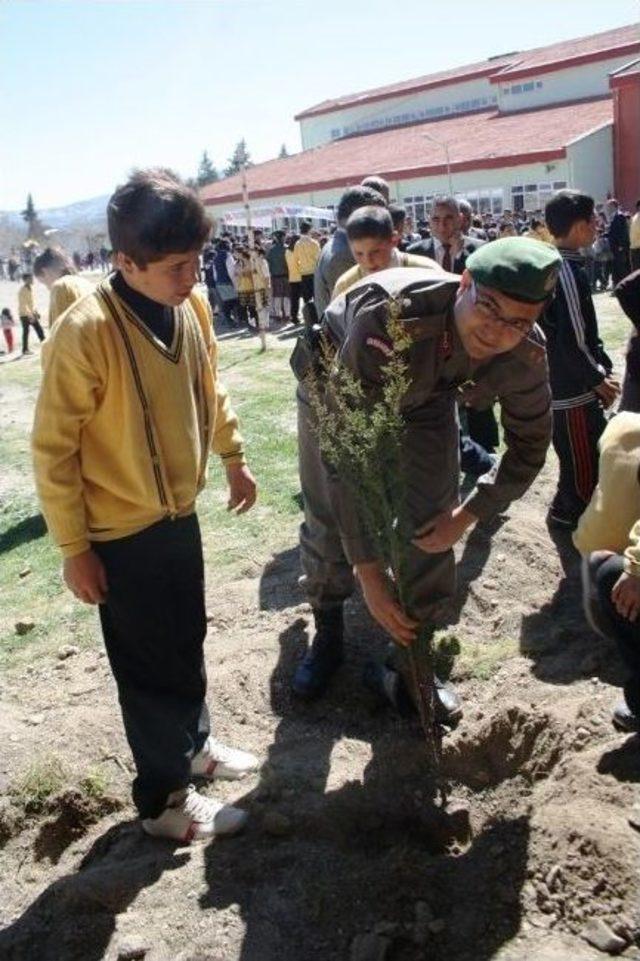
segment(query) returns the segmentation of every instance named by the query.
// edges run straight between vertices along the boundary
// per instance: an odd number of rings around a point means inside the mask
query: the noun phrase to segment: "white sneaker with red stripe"
[[[248,818],[247,812],[235,807],[221,803],[198,793],[192,784],[188,788],[173,793],[169,797],[167,806],[158,818],[142,820],[143,828],[149,835],[171,839],[185,843],[212,838],[218,836],[235,834],[243,828]]]
[[[191,760],[191,772],[193,776],[212,779],[219,779],[236,780],[256,771],[259,765],[258,759],[253,755],[247,752],[229,747],[210,736],[205,743],[202,750]]]

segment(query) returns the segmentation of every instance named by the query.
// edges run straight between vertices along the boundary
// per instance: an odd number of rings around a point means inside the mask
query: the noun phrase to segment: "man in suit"
[[[409,245],[408,252],[428,257],[436,261],[445,271],[461,275],[465,269],[467,258],[484,242],[462,233],[463,219],[458,201],[452,197],[441,196],[434,199],[430,214],[431,238]],[[492,408],[477,410],[469,406],[466,411],[467,433],[463,428],[460,439],[462,468],[465,472],[481,474],[491,469],[492,461],[487,455],[493,453],[499,442],[498,428]]]
[[[458,202],[454,197],[435,197],[430,214],[431,238],[414,243],[408,248],[408,252],[428,257],[435,260],[446,271],[460,274],[464,271],[467,257],[483,242],[463,234],[461,228],[461,216]]]
[[[609,228],[607,234],[613,259],[612,268],[613,281],[614,287],[630,272],[630,249],[629,228],[627,220],[624,214],[620,212],[617,200],[611,199],[608,205],[610,216]]]

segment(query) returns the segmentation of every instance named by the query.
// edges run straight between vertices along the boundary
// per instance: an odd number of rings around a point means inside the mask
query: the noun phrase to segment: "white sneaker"
[[[223,779],[234,780],[243,778],[248,774],[256,771],[259,765],[258,759],[253,755],[247,752],[229,747],[216,740],[210,736],[205,743],[203,748],[191,761],[191,771],[194,776],[213,779]]]
[[[247,812],[235,807],[223,804],[198,793],[192,784],[188,788],[170,795],[168,805],[158,818],[142,820],[143,829],[152,836],[168,838],[186,843],[196,840],[208,839],[217,836],[235,834],[243,828],[248,818]]]

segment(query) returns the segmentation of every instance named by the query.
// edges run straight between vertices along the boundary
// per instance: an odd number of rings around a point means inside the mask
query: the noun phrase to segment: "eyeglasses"
[[[471,299],[480,314],[484,316],[486,319],[507,329],[511,332],[526,336],[531,332],[536,322],[525,318],[505,318],[496,305],[492,300],[483,297],[479,293],[475,283],[472,283],[470,290]]]

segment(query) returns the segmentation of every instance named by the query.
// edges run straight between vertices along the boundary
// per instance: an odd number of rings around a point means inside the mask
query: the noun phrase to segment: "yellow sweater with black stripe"
[[[50,329],[54,324],[71,305],[94,290],[94,285],[85,278],[76,274],[68,274],[61,277],[52,284],[50,291],[48,324]]]
[[[173,342],[167,349],[115,293],[107,279],[90,294],[71,307],[55,325],[50,338],[36,410],[32,438],[36,485],[48,528],[65,556],[73,556],[89,549],[91,541],[111,540],[137,532],[166,517],[185,516],[193,511],[196,495],[204,486],[210,449],[219,454],[225,464],[243,461],[242,442],[226,392],[217,377],[217,350],[208,302],[197,290],[176,310]]]

